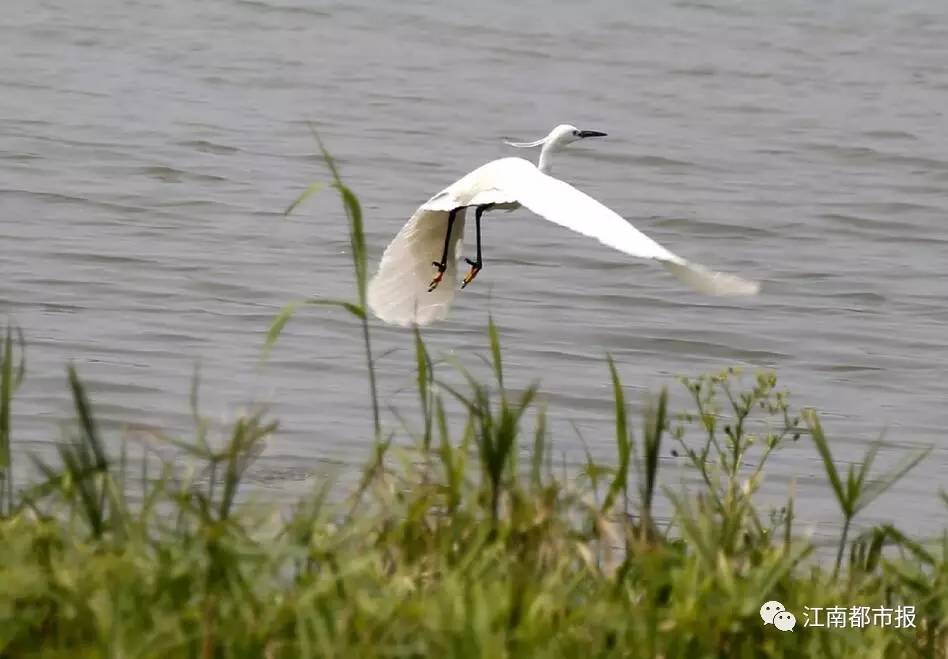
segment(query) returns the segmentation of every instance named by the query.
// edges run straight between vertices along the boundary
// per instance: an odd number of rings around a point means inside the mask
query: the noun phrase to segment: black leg
[[[494,204],[486,204],[477,207],[475,212],[476,234],[476,262],[469,259],[465,259],[468,264],[472,266],[471,269],[465,277],[460,288],[465,288],[477,275],[481,271],[483,263],[482,260],[481,235],[481,217],[483,213],[493,207]]]
[[[435,290],[440,282],[446,269],[447,260],[451,234],[456,215],[460,208],[455,208],[449,212],[448,222],[441,262],[435,261],[431,263],[438,271],[429,286],[428,292]]]

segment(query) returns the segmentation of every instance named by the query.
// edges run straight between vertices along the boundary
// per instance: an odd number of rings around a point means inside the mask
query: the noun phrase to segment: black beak
[[[581,130],[578,134],[580,138],[596,137],[607,136],[607,133],[602,132],[598,131],[588,130]]]

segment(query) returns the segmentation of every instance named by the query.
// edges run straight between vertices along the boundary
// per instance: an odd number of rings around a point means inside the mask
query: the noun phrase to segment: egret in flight
[[[544,138],[528,143],[506,143],[519,148],[542,146],[538,165],[517,157],[501,158],[484,164],[432,197],[418,208],[384,251],[378,270],[368,285],[368,303],[374,314],[385,322],[400,325],[425,325],[445,318],[454,297],[457,262],[461,254],[466,209],[474,207],[476,230],[476,259],[464,259],[471,267],[459,288],[466,288],[482,269],[481,220],[486,210],[511,210],[524,206],[542,218],[598,240],[603,244],[635,257],[658,261],[676,277],[697,291],[711,295],[753,295],[759,291],[759,283],[711,270],[679,257],[639,231],[614,211],[569,184],[550,175],[552,154],[571,143],[606,134],[563,124],[556,127]]]

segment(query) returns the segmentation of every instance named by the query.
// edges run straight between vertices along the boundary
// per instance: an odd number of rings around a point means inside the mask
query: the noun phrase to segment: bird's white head
[[[543,145],[538,166],[543,173],[549,173],[551,168],[550,155],[553,151],[575,142],[591,137],[600,137],[608,135],[603,132],[591,130],[581,130],[571,124],[561,124],[552,129],[548,135],[533,142],[506,142],[506,144],[519,148],[527,148]]]
[[[528,148],[542,145],[547,146],[563,146],[590,137],[600,137],[608,135],[603,132],[591,130],[581,130],[574,126],[569,124],[560,124],[552,129],[548,135],[538,140],[531,142],[506,142],[508,145],[520,148]]]

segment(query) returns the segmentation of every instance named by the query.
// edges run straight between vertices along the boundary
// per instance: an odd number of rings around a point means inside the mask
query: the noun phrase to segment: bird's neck
[[[551,174],[552,168],[552,154],[556,147],[555,142],[549,142],[544,144],[541,150],[538,165],[538,169],[545,174]]]

